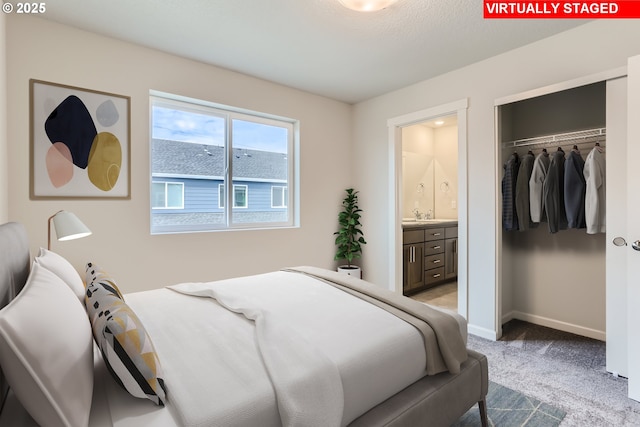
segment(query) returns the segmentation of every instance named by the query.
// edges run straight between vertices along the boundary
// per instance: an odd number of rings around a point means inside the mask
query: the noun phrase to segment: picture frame
[[[30,78],[30,199],[131,199],[131,187],[130,97],[121,95],[38,80]]]

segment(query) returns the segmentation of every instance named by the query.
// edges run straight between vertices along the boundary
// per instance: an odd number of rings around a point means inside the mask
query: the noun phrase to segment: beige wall
[[[8,168],[7,153],[8,149],[6,120],[8,115],[1,113],[0,116],[0,224],[9,221],[8,194],[9,190],[8,183]],[[4,112],[7,110],[6,80],[6,21],[5,14],[0,14],[0,112]]]
[[[457,126],[446,126],[434,129],[435,149],[434,188],[435,214],[435,218],[440,219],[457,219],[458,181],[458,139]]]
[[[458,151],[457,126],[449,126],[434,128],[420,124],[402,128],[402,196],[402,218],[409,218],[414,217],[414,209],[418,209],[422,215],[431,211],[431,218],[444,219],[457,219],[458,175]]]
[[[434,168],[435,164],[434,139],[433,128],[418,124],[402,128],[402,169],[403,173],[402,180],[402,201],[403,206],[402,213],[403,218],[414,218],[414,209],[418,209],[421,214],[426,214],[430,209],[432,213],[435,209],[434,202]]]
[[[9,199],[9,217],[25,222],[33,250],[46,245],[47,217],[61,209],[73,211],[92,229],[93,235],[85,239],[66,242],[54,242],[52,249],[64,255],[80,270],[88,260],[101,265],[114,275],[125,292],[155,288],[183,281],[203,281],[268,271],[292,265],[308,264],[329,268],[335,267],[333,233],[337,227],[337,215],[345,188],[351,185],[351,106],[237,73],[28,16],[14,15],[7,16],[8,111]],[[149,230],[149,90],[156,90],[293,118],[300,120],[301,204],[301,227],[293,229],[217,232],[151,236]],[[29,82],[30,78],[131,96],[131,200],[75,200],[33,201],[29,199]],[[380,244],[374,240],[369,246]]]
[[[374,242],[364,254],[363,267],[373,282],[387,283],[389,275],[389,213],[389,147],[387,121],[392,118],[468,98],[468,225],[469,246],[468,263],[469,331],[489,336],[497,330],[496,260],[497,244],[498,187],[494,125],[494,102],[499,98],[619,67],[625,66],[628,57],[640,53],[640,20],[597,20],[577,28],[489,59],[358,104],[354,111],[354,151],[367,153],[368,162],[358,165],[356,183],[364,194],[375,194],[375,197],[363,198],[362,208],[369,213],[364,219],[364,229],[369,232],[369,241]],[[583,318],[590,315],[577,307],[571,315]]]

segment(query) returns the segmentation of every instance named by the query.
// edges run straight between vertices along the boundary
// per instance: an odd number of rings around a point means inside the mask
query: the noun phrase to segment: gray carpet
[[[487,413],[490,426],[531,427],[557,427],[565,416],[565,412],[557,408],[491,381],[487,397]],[[480,425],[480,419],[477,405],[470,410],[456,423],[451,427],[475,427]]]
[[[503,326],[503,338],[495,342],[469,335],[469,347],[486,355],[489,363],[489,380],[567,413],[560,423],[560,427],[585,426],[611,427],[630,426],[640,426],[640,403],[627,398],[627,379],[615,378],[605,370],[605,343],[591,339],[519,321],[514,320]],[[515,424],[506,423],[494,425],[510,426]],[[539,426],[555,424],[526,424]]]

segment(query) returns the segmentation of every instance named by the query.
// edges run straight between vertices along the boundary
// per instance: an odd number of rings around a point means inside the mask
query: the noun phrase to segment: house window
[[[288,199],[287,191],[287,187],[281,186],[271,186],[271,204],[272,208],[287,208],[287,197]]]
[[[234,208],[248,208],[248,185],[233,185],[233,204]],[[224,208],[224,202],[226,199],[224,191],[224,185],[220,184],[218,188],[219,200],[218,208]]]
[[[152,209],[184,209],[184,184],[179,182],[152,182]]]
[[[298,174],[297,153],[299,123],[294,120],[187,98],[153,92],[150,97],[151,113],[151,233],[162,233],[233,229],[290,227],[298,225],[298,205],[295,178]],[[178,195],[178,187],[172,187],[176,180],[183,184]],[[182,209],[178,213],[171,209]]]

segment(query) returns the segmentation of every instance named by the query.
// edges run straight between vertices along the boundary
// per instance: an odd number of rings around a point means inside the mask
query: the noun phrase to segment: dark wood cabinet
[[[422,227],[413,225],[403,231],[403,293],[409,294],[435,286],[447,281],[455,279],[457,275],[457,223],[452,220],[451,225],[435,226],[426,224]]]
[[[424,229],[418,230],[409,230],[403,232],[403,293],[409,293],[413,290],[418,289],[423,286],[424,280]]]
[[[448,280],[457,278],[458,268],[458,250],[457,227],[450,227],[445,229],[445,238],[444,245],[445,243],[444,256],[445,260],[444,267],[444,279]]]

